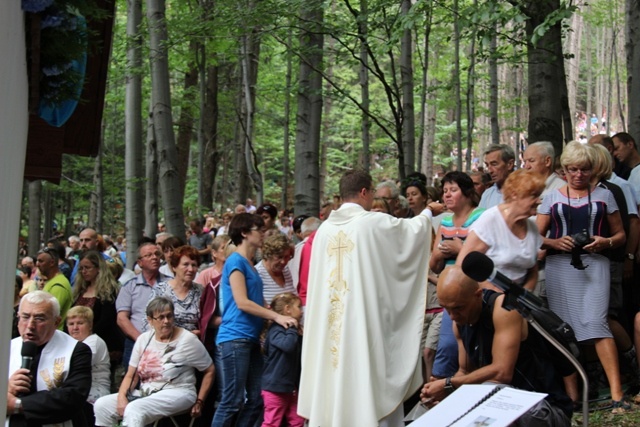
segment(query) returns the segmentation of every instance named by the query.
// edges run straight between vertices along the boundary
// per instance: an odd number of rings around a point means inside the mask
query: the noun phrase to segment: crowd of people
[[[571,325],[585,350],[582,362],[592,374],[593,394],[598,394],[598,375],[604,373],[610,392],[612,413],[625,413],[640,396],[624,396],[624,379],[637,385],[640,377],[635,349],[640,343],[640,315],[636,317],[632,284],[638,251],[638,203],[640,196],[640,159],[634,139],[629,134],[595,135],[587,144],[569,142],[558,158],[550,142],[531,143],[523,154],[523,168],[516,169],[515,151],[506,145],[492,145],[484,152],[485,172],[449,172],[431,187],[422,173],[411,173],[404,180],[375,183],[364,171],[349,171],[340,178],[340,197],[316,216],[295,215],[268,202],[256,208],[251,200],[216,219],[213,215],[191,221],[185,235],[172,236],[159,224],[158,235],[139,244],[134,270],[124,268],[124,243],[87,228],[63,241],[51,238],[34,258],[23,256],[17,268],[7,414],[30,425],[61,423],[76,426],[144,426],[170,416],[199,417],[199,426],[302,426],[307,419],[310,426],[401,426],[412,404],[434,405],[462,385],[491,381],[549,395],[518,421],[524,425],[568,425],[581,388],[574,370],[560,364],[517,312],[503,309],[501,291],[489,282],[475,282],[461,271],[462,261],[472,252],[484,253],[509,280],[541,297],[551,310]],[[33,351],[29,364],[20,363],[26,351]]]

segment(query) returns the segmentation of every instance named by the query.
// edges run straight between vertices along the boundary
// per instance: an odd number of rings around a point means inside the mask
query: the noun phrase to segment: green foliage
[[[578,9],[575,5],[565,3],[561,3],[561,7],[553,11],[548,15],[546,17],[544,21],[534,29],[531,41],[532,45],[536,45],[540,38],[544,36],[548,30],[565,20],[570,18],[573,13]]]

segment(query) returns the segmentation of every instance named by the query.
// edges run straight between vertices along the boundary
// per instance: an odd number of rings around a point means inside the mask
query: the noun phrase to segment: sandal
[[[623,400],[618,401],[612,400],[612,409],[611,413],[615,415],[624,414],[629,411],[631,410],[631,405]]]

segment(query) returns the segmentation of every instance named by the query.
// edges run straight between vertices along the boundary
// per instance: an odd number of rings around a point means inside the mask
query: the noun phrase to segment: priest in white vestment
[[[375,193],[370,175],[362,171],[347,171],[340,181],[340,192],[344,204],[330,215],[317,232],[312,248],[306,316],[302,355],[302,373],[299,397],[298,413],[309,420],[309,427],[348,427],[403,426],[403,402],[422,386],[420,342],[425,310],[427,277],[432,235],[430,207],[412,219],[399,219],[383,213],[369,212]]]

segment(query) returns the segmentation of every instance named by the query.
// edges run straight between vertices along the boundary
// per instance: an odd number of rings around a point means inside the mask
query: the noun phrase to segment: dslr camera
[[[580,232],[570,235],[574,242],[574,246],[571,252],[571,265],[578,270],[582,270],[586,269],[589,265],[584,265],[582,261],[580,256],[582,252],[582,248],[595,240],[591,237],[586,229],[584,229]]]

